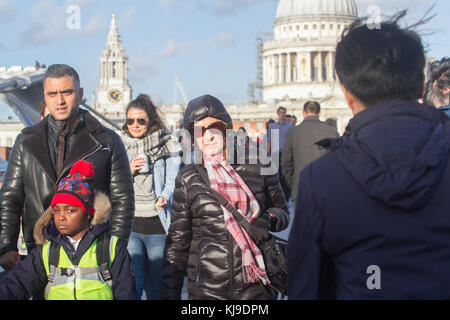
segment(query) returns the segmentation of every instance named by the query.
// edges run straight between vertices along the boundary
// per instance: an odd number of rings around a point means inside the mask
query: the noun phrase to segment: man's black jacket
[[[78,160],[82,159],[92,163],[95,169],[95,173],[92,184],[95,190],[104,192],[109,195],[112,203],[111,226],[112,234],[127,241],[130,232],[134,211],[134,192],[127,154],[119,136],[111,130],[103,126],[92,116],[87,111],[81,110],[80,119],[76,127],[67,139],[66,154],[61,174],[57,176],[50,155],[48,134],[55,131],[48,130],[49,122],[49,116],[36,125],[25,128],[17,138],[10,156],[1,196],[0,235],[0,255],[8,251],[17,250],[17,242],[22,218],[24,240],[29,251],[34,247],[33,228],[36,222],[50,204],[53,193],[58,181],[67,175],[72,165]]]

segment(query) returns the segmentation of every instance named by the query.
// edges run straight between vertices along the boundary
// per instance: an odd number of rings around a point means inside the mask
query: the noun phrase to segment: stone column
[[[327,80],[330,81],[334,81],[333,76],[334,65],[333,62],[333,55],[331,51],[327,53],[327,63],[328,61],[327,68]]]
[[[280,52],[279,57],[278,61],[279,59],[278,65],[279,63],[278,78],[278,82],[279,84],[283,83],[283,66],[282,59],[282,55]]]
[[[322,53],[320,50],[318,53],[318,67],[317,65],[318,73],[318,81],[321,82],[324,80],[323,77],[323,64]]]
[[[308,82],[311,82],[312,80],[312,70],[311,66],[312,60],[312,52],[307,52],[306,55],[306,65],[307,73],[306,71],[307,77],[305,80]]]
[[[300,82],[302,80],[301,77],[301,52],[297,52],[297,82]]]
[[[291,76],[292,74],[292,73],[291,54],[289,51],[287,54],[287,62],[286,79],[286,83],[290,83],[292,80]]]
[[[278,78],[276,67],[276,55],[272,55],[272,75],[273,79],[272,80],[272,84],[274,84],[278,83]]]

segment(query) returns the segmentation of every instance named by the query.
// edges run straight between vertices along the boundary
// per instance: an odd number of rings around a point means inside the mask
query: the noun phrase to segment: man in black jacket
[[[35,245],[33,238],[33,226],[50,204],[51,197],[60,179],[65,176],[70,168],[76,161],[81,159],[89,161],[95,166],[96,174],[93,183],[94,189],[109,194],[112,203],[111,224],[112,234],[127,241],[130,231],[134,210],[134,194],[127,154],[119,136],[111,130],[103,126],[88,112],[79,108],[83,95],[78,73],[68,65],[53,65],[48,68],[44,80],[44,96],[50,115],[36,125],[25,128],[17,138],[10,156],[1,196],[0,235],[0,265],[6,269],[12,269],[19,261],[17,243],[21,219],[24,239],[29,253]]]

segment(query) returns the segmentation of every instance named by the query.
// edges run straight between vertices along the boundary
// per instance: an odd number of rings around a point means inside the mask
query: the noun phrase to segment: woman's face
[[[149,118],[144,110],[136,108],[130,108],[127,113],[127,120],[126,118],[128,130],[131,136],[135,138],[141,138],[147,133],[149,125]]]
[[[197,144],[200,148],[202,152],[204,157],[209,156],[213,156],[222,154],[224,149],[225,141],[226,126],[223,122],[215,118],[208,117],[198,121],[194,125],[194,133]]]

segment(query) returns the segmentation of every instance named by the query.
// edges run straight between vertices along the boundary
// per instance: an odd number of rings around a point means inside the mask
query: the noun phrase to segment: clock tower
[[[127,74],[128,68],[128,59],[122,45],[121,38],[118,31],[115,15],[113,14],[107,39],[106,46],[100,58],[101,66],[101,76],[100,85],[97,89],[97,100],[94,105],[96,110],[109,118],[125,118],[125,111],[128,104],[131,100],[131,94],[132,90],[128,82],[128,78]]]

